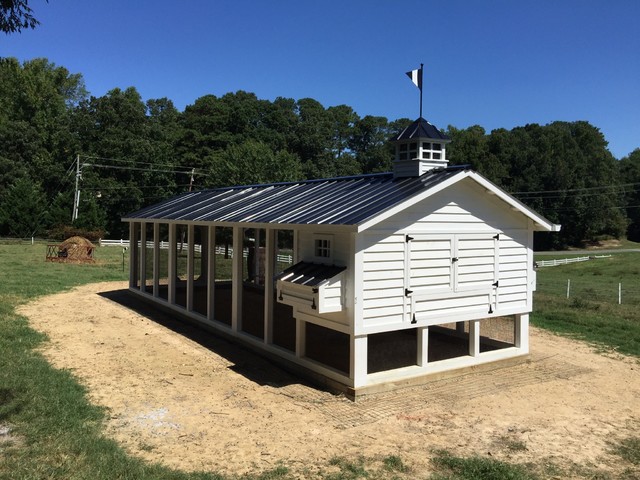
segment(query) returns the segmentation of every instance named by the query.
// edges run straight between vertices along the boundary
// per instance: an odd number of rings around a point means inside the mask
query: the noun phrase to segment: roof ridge
[[[393,172],[380,172],[378,173],[362,174],[356,175],[315,179],[308,179],[295,181],[275,182],[271,183],[253,184],[241,185],[222,187],[210,188],[199,190],[199,192],[236,190],[254,188],[261,188],[281,186],[307,184],[318,183],[332,181],[345,181],[354,179],[392,176]]]

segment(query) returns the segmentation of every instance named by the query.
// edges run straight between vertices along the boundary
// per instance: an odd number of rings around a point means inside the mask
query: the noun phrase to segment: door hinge
[[[498,287],[499,285],[499,281],[497,281],[492,284],[494,287]]]
[[[405,288],[405,296],[408,296],[413,293],[413,290],[412,290]]]
[[[417,322],[416,317],[414,312],[412,319],[411,324],[416,324]]]
[[[492,237],[497,240],[501,239],[500,238],[500,235],[499,233],[494,236]]]
[[[415,238],[408,235],[405,236],[405,241],[408,242],[413,240]]]
[[[458,262],[459,260],[459,258],[458,257],[454,257],[451,259],[452,263]]]

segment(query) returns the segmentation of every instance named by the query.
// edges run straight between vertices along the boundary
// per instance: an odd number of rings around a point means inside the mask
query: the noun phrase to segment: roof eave
[[[469,170],[469,176],[482,186],[487,189],[488,193],[495,195],[509,205],[516,211],[524,215],[534,222],[535,231],[559,232],[561,228],[561,224],[555,224],[525,205],[517,199],[500,188],[484,177],[477,173]]]

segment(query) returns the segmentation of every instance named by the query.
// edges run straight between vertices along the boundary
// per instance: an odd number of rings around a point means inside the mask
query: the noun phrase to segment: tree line
[[[359,116],[349,105],[326,107],[314,99],[277,98],[273,101],[258,99],[254,93],[239,91],[220,96],[204,95],[180,112],[168,98],[143,100],[135,88],[114,89],[99,97],[88,95],[81,74],[75,74],[42,58],[21,63],[12,57],[0,59],[0,236],[50,236],[64,228],[72,227],[119,238],[128,236],[127,227],[119,219],[131,211],[191,189],[331,177],[388,171],[392,169],[393,147],[389,139],[412,121],[407,118],[390,120],[382,116]],[[462,129],[451,126],[444,130],[453,138],[447,152],[451,164],[467,164],[554,222],[563,224],[562,232],[537,239],[540,248],[551,248],[577,244],[604,236],[640,238],[640,148],[619,161],[613,157],[601,132],[586,121],[531,124],[510,130],[498,129],[487,133],[480,125]],[[81,193],[77,219],[72,221],[76,178]]]

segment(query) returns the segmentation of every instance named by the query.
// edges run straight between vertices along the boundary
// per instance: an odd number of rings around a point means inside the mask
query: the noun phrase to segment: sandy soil
[[[100,283],[81,287],[69,292],[45,297],[18,309],[30,319],[32,326],[50,337],[42,351],[55,367],[70,369],[87,388],[92,401],[109,409],[107,433],[135,455],[185,470],[212,470],[227,474],[266,470],[281,463],[304,477],[310,477],[335,456],[374,457],[398,455],[417,472],[427,472],[432,449],[444,448],[461,455],[481,454],[516,462],[550,460],[564,464],[575,462],[615,473],[619,462],[608,451],[610,441],[639,433],[640,421],[640,365],[636,359],[599,355],[590,346],[535,329],[531,331],[532,360],[521,364],[432,382],[424,386],[366,398],[355,403],[308,386],[254,354],[193,327],[186,326],[128,298],[123,283]]]

